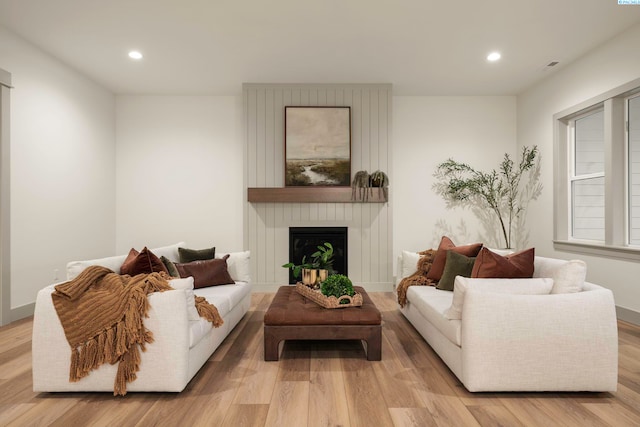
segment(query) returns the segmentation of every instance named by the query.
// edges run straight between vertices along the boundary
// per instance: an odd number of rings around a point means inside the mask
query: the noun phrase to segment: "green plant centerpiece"
[[[325,242],[317,247],[318,250],[311,255],[312,262],[317,266],[316,268],[320,270],[327,270],[330,275],[334,273],[333,265],[334,259],[334,250],[332,244],[328,242]]]
[[[341,297],[345,295],[352,297],[355,295],[355,291],[352,282],[347,276],[340,274],[333,274],[321,283],[320,288],[323,295],[328,296],[333,296],[339,299]],[[350,302],[345,299],[342,299],[339,304],[346,304]]]
[[[522,215],[529,201],[537,199],[543,187],[538,183],[540,172],[540,168],[537,145],[530,148],[524,146],[519,161],[517,165],[509,154],[505,154],[498,171],[485,172],[474,169],[470,165],[450,159],[438,165],[433,175],[437,180],[433,187],[451,206],[459,205],[465,207],[469,207],[481,216],[488,212],[495,214],[500,225],[506,248],[512,248],[512,231],[515,222],[522,226]],[[527,185],[522,186],[521,182],[525,173],[529,173]]]
[[[333,268],[334,256],[334,252],[332,244],[328,242],[324,242],[318,246],[316,251],[310,255],[310,261],[307,261],[307,257],[303,256],[301,264],[296,265],[292,261],[281,266],[292,270],[294,278],[298,278],[302,275],[303,283],[317,286],[322,281],[335,272]]]
[[[301,264],[295,264],[291,262],[282,265],[283,268],[292,269],[294,278],[300,278],[303,269],[316,269],[317,265],[312,262],[307,262],[306,257],[307,256],[303,256]]]

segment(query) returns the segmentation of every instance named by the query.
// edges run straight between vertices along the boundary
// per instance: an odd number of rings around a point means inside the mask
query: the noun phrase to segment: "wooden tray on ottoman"
[[[348,295],[344,295],[339,298],[332,296],[327,297],[319,291],[311,288],[299,282],[296,285],[296,291],[303,296],[313,301],[324,308],[331,309],[353,307],[357,307],[362,306],[363,300],[362,295],[356,292],[353,297]],[[345,299],[350,302],[346,304],[341,304],[340,301]]]

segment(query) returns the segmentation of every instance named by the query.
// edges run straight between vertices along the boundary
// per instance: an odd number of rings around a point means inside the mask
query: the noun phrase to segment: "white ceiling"
[[[243,82],[288,83],[393,83],[395,95],[506,95],[517,94],[555,70],[544,68],[551,61],[559,61],[558,69],[640,21],[640,6],[618,6],[616,0],[438,0],[71,0],[0,0],[0,23],[116,93],[123,94],[239,94]],[[488,63],[484,57],[492,50],[502,51],[503,59],[497,63]],[[139,49],[146,57],[136,63],[126,56],[130,49]]]

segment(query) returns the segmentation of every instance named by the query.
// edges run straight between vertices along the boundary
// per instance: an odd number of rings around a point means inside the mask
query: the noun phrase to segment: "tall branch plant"
[[[515,221],[522,213],[529,200],[535,200],[541,192],[541,186],[535,182],[526,184],[535,188],[533,192],[528,189],[524,192],[529,198],[523,201],[522,177],[528,173],[530,180],[537,180],[539,176],[539,159],[537,145],[530,148],[524,146],[518,164],[506,153],[497,171],[494,169],[489,172],[484,172],[476,169],[465,163],[458,162],[450,158],[437,166],[434,176],[437,180],[433,189],[439,194],[451,205],[458,205],[476,208],[488,209],[495,214],[500,225],[507,249],[512,247],[512,230]]]

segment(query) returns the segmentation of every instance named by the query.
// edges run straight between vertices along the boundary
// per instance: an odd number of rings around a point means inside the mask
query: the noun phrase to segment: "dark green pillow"
[[[170,260],[164,256],[160,256],[162,257],[160,258],[162,262],[165,266],[170,276],[179,278],[180,276],[178,271],[174,263]]]
[[[447,251],[445,266],[441,278],[436,287],[438,289],[452,291],[454,290],[454,282],[456,276],[470,277],[472,272],[475,260],[475,257],[468,257],[455,252],[452,250]]]
[[[215,258],[215,247],[203,249],[195,250],[197,249],[190,249],[178,247],[180,263],[188,263],[193,261],[206,260],[210,260]]]

